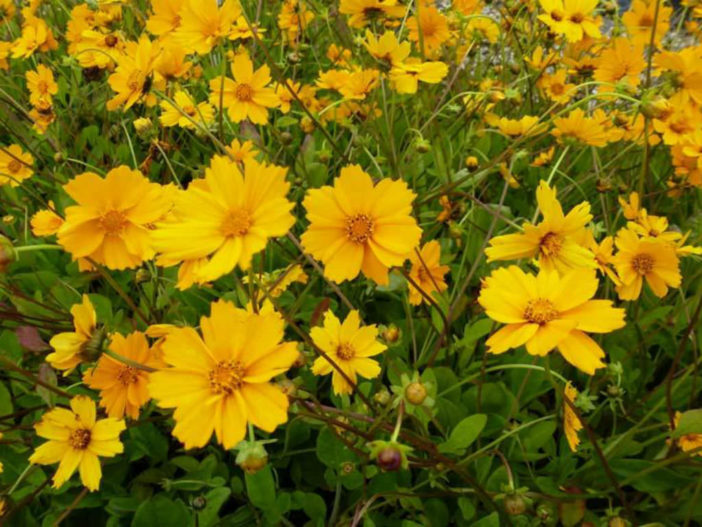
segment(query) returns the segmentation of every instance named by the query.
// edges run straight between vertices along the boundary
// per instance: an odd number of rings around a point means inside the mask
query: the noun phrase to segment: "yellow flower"
[[[233,139],[229,146],[226,147],[227,154],[236,162],[243,163],[247,160],[254,160],[259,153],[258,149],[254,145],[253,141],[247,140],[241,142],[237,139]]]
[[[596,7],[599,0],[538,0],[545,13],[537,17],[543,22],[555,33],[564,35],[569,42],[577,42],[586,37],[600,38],[601,34],[598,28],[599,20],[592,16],[592,12]]]
[[[275,298],[279,297],[282,293],[286,291],[291,284],[296,282],[306,284],[308,280],[308,276],[304,271],[301,265],[294,264],[285,268],[275,270],[270,273],[262,273],[259,280],[256,281],[269,297]],[[249,276],[244,276],[241,281],[245,284],[249,284]],[[258,274],[255,276],[258,278]]]
[[[160,52],[156,58],[154,64],[154,71],[167,81],[171,81],[185,77],[191,71],[192,63],[186,60],[186,52],[184,48],[176,42],[169,40],[162,44]]]
[[[27,71],[25,75],[27,80],[27,87],[30,93],[29,99],[31,104],[36,106],[42,103],[46,103],[51,104],[52,96],[57,94],[58,90],[58,86],[54,80],[51,70],[40,64],[35,71]]]
[[[558,141],[563,144],[568,140],[572,140],[590,145],[599,147],[606,146],[610,139],[610,135],[601,121],[596,118],[592,118],[586,117],[582,109],[578,108],[569,113],[566,117],[560,117],[553,120],[554,128],[550,133],[558,139]]]
[[[702,450],[698,449],[702,448],[702,434],[694,433],[683,435],[677,438],[677,442],[680,449],[684,452],[688,452],[694,450],[698,450],[694,455],[702,456]],[[679,425],[679,422],[682,414],[676,410],[674,418],[674,424],[676,429]]]
[[[485,116],[486,123],[499,129],[503,134],[514,137],[519,136],[526,136],[539,134],[546,130],[548,124],[544,123],[539,123],[539,117],[526,115],[518,119],[510,119],[503,117],[499,117],[494,114],[490,113]]]
[[[648,237],[640,238],[634,231],[624,228],[617,233],[615,243],[618,251],[612,260],[622,283],[617,289],[619,296],[622,300],[635,300],[640,296],[644,278],[655,295],[660,298],[666,295],[669,287],[676,288],[680,286],[681,278],[679,267],[679,259],[676,253],[675,246],[661,239]]]
[[[576,414],[568,403],[564,403],[563,409],[564,429],[567,441],[571,451],[575,452],[580,442],[578,435],[578,433],[583,427],[583,426]],[[577,390],[576,390],[569,381],[564,388],[564,397],[573,405],[578,394]]]
[[[411,46],[409,42],[400,42],[392,31],[385,31],[381,37],[377,39],[370,30],[366,30],[366,40],[364,44],[369,54],[386,66],[395,66],[406,60],[410,56]]]
[[[50,236],[56,234],[62,225],[64,220],[55,211],[54,203],[50,200],[48,203],[50,208],[37,211],[32,217],[30,221],[32,232],[35,236]]]
[[[60,488],[78,468],[82,484],[91,491],[98,490],[102,474],[99,457],[112,457],[123,452],[124,448],[119,439],[120,434],[126,427],[124,421],[111,418],[96,420],[96,405],[89,397],[80,395],[70,400],[71,410],[57,407],[46,413],[34,427],[38,436],[49,440],[45,443],[39,446],[29,458],[30,463],[35,464],[47,465],[61,462],[53,478],[53,488]]]
[[[185,47],[188,52],[193,52],[203,55],[207,54],[220,42],[224,39],[228,39],[232,30],[232,26],[241,13],[241,8],[239,0],[225,0],[220,8],[215,0],[209,0],[205,3],[201,0],[185,0],[180,12],[180,25],[174,34],[174,38]]]
[[[158,261],[160,265],[174,265],[184,260],[193,261],[206,258],[210,259],[195,263],[194,278],[199,283],[214,280],[229,272],[238,264],[241,269],[249,269],[253,255],[264,249],[269,238],[284,235],[293,224],[295,220],[290,211],[294,205],[285,198],[290,186],[285,179],[286,169],[273,165],[260,164],[252,160],[246,160],[242,171],[237,163],[223,156],[214,156],[204,178],[194,182],[176,199],[175,219],[159,223],[153,234],[154,243],[160,254]]]
[[[338,90],[346,99],[357,100],[365,99],[366,97],[378,84],[379,74],[378,70],[372,69],[357,70],[349,74]]]
[[[305,0],[301,1],[297,0],[285,0],[277,19],[279,28],[284,31],[285,36],[290,45],[297,46],[300,36],[306,29],[315,16],[313,11],[307,5]]]
[[[33,175],[33,170],[34,158],[29,152],[24,153],[20,146],[15,143],[7,147],[0,146],[0,186],[8,184],[12,187],[16,187],[23,181],[29,178]]]
[[[208,443],[214,431],[219,443],[229,450],[245,437],[247,421],[267,432],[273,432],[277,426],[287,421],[288,399],[280,387],[270,382],[273,377],[285,373],[297,359],[299,355],[296,342],[282,342],[285,324],[277,313],[250,313],[225,301],[212,303],[210,316],[200,318],[202,337],[192,328],[174,328],[167,335],[162,345],[164,360],[170,367],[151,374],[149,388],[151,396],[164,408],[175,408],[174,417],[176,424],[172,434],[188,448],[201,447]]]
[[[27,58],[33,55],[37,50],[44,52],[51,50],[57,49],[58,44],[54,38],[51,30],[44,20],[31,15],[24,20],[20,37],[13,42],[12,53],[12,58]]]
[[[408,38],[417,44],[427,55],[432,56],[438,52],[442,44],[448,40],[451,36],[448,24],[448,19],[435,7],[430,3],[423,0],[420,0],[419,4],[418,11],[414,16],[409,16],[407,20],[407,28],[409,32]]]
[[[631,5],[630,9],[622,15],[622,21],[626,27],[628,33],[636,43],[647,46],[650,42],[654,24],[656,11],[658,10],[655,31],[654,44],[658,45],[666,34],[670,26],[670,17],[673,11],[672,7],[666,5],[662,2],[647,0],[634,0]]]
[[[106,103],[106,108],[111,111],[123,105],[125,110],[137,103],[142,101],[148,93],[154,65],[154,60],[158,53],[158,46],[151,42],[146,35],[142,35],[137,44],[131,42],[125,54],[117,58],[118,65],[115,71],[108,79],[108,83],[116,95]]]
[[[355,278],[360,271],[379,284],[388,284],[388,268],[402,264],[419,242],[421,231],[411,213],[415,195],[404,182],[384,178],[375,186],[370,176],[357,165],[352,165],[343,168],[339,177],[335,179],[334,185],[310,190],[303,202],[310,224],[301,239],[304,249],[325,264],[324,273],[329,279],[339,282]]]
[[[238,123],[248,118],[252,122],[258,124],[265,124],[268,120],[268,108],[278,107],[279,101],[273,88],[267,86],[271,80],[269,67],[265,65],[254,71],[252,62],[246,53],[237,54],[232,63],[231,69],[234,79],[223,77],[214,78],[210,82],[210,102],[216,107],[226,107],[231,120]]]
[[[71,309],[75,331],[60,333],[51,338],[49,344],[55,351],[46,356],[46,360],[53,368],[64,371],[63,376],[67,375],[79,364],[84,360],[86,349],[95,331],[97,320],[94,308],[88,296],[84,294],[81,303],[73,305]]]
[[[643,46],[634,44],[626,38],[616,38],[611,42],[610,46],[604,49],[600,54],[593,77],[597,81],[607,83],[616,84],[623,81],[632,87],[637,87],[640,82],[640,76],[646,66],[644,55]],[[597,88],[602,91],[613,91],[616,87],[603,85]]]
[[[165,100],[160,103],[162,111],[160,118],[160,122],[167,127],[178,126],[188,129],[197,129],[199,125],[206,128],[209,123],[212,122],[214,115],[214,108],[207,102],[196,103],[192,97],[186,91],[180,90],[174,94],[173,99],[174,104]]]
[[[466,32],[471,33],[475,33],[480,37],[490,43],[495,43],[498,41],[500,33],[500,27],[495,21],[489,18],[482,17],[478,18],[471,18],[466,27]]]
[[[171,204],[161,186],[150,182],[138,171],[123,165],[109,171],[104,178],[90,172],[80,174],[64,185],[64,189],[78,204],[65,208],[65,222],[58,232],[58,242],[75,258],[89,258],[111,269],[134,268],[154,255],[154,251],[151,245],[150,232],[152,224],[167,212]]]
[[[549,99],[560,104],[567,104],[577,91],[577,87],[573,84],[567,83],[566,78],[567,74],[566,70],[561,69],[550,75],[546,74],[542,75],[537,82],[537,85]]]
[[[535,276],[524,272],[515,266],[496,270],[485,280],[478,301],[492,320],[507,324],[487,340],[488,352],[499,354],[526,344],[527,353],[537,356],[544,356],[557,347],[564,359],[582,371],[591,375],[599,368],[605,367],[602,359],[605,355],[602,349],[587,333],[607,333],[625,326],[624,310],[613,307],[610,300],[591,300],[599,285],[594,271],[589,269],[575,269],[561,276],[557,273],[543,269]]]
[[[399,93],[406,93],[411,94],[416,92],[418,88],[418,80],[430,84],[437,84],[447,75],[448,71],[447,65],[439,61],[422,62],[417,59],[408,59],[408,60],[393,67],[390,72],[390,80],[393,88]]]
[[[110,68],[124,55],[127,45],[119,32],[114,32],[104,33],[100,31],[92,30],[84,30],[81,35],[81,41],[75,44],[75,55],[80,65],[85,68],[93,67],[104,68]]]
[[[148,372],[127,364],[103,353],[95,366],[84,373],[83,380],[91,389],[100,390],[100,406],[104,407],[109,417],[120,419],[126,415],[136,420],[139,415],[139,408],[149,401],[149,396],[147,387],[149,376]],[[144,333],[137,331],[125,336],[114,334],[110,336],[109,350],[124,358],[145,366],[157,369],[163,365],[150,350]]]
[[[622,208],[622,212],[624,216],[627,220],[637,220],[639,217],[641,212],[639,196],[637,192],[632,192],[629,196],[628,201],[621,197],[618,198],[618,202]]]
[[[410,277],[426,295],[432,297],[434,292],[440,293],[446,290],[447,286],[444,277],[449,271],[449,267],[445,265],[440,265],[440,253],[441,249],[438,241],[434,240],[424,244],[419,253],[413,252],[409,258],[412,265],[409,275]],[[427,301],[420,291],[410,282],[409,285],[409,300],[412,305],[417,305]]]
[[[368,379],[375,378],[380,374],[381,368],[377,361],[370,358],[384,351],[387,347],[377,340],[378,332],[376,325],[360,326],[359,312],[353,309],[342,323],[330,310],[326,313],[323,327],[315,327],[311,329],[310,335],[315,345],[325,353],[346,375],[356,385],[358,375]],[[332,372],[332,383],[334,394],[348,394],[352,392],[352,386],[325,357],[321,356],[313,362],[312,371],[315,375],[327,375]]]
[[[595,268],[595,263],[593,253],[578,242],[591,218],[589,202],[582,202],[564,215],[561,206],[556,197],[556,191],[548,186],[546,182],[542,180],[536,192],[537,203],[544,219],[536,225],[528,222],[523,225],[524,232],[498,236],[491,239],[489,248],[485,251],[489,262],[500,260],[512,260],[522,258],[538,258],[538,263],[541,268],[549,270],[556,270],[562,273],[574,268],[581,267]]]
[[[152,34],[158,36],[172,35],[181,25],[181,11],[186,0],[152,0],[151,5],[153,12],[148,19],[146,23],[146,29]]]
[[[364,27],[373,21],[378,20],[382,21],[383,17],[392,18],[401,18],[405,13],[406,8],[402,5],[398,5],[397,0],[341,0],[339,7],[339,13],[349,15],[349,26],[357,28]]]

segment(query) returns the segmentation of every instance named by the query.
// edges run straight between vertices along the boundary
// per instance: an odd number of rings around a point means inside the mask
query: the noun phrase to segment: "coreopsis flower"
[[[672,7],[666,5],[661,1],[657,7],[657,1],[643,0],[633,0],[629,9],[622,16],[622,20],[627,32],[634,42],[641,45],[649,45],[654,28],[653,26],[656,19],[656,10],[658,11],[654,39],[654,45],[659,45],[666,34],[670,26],[670,18],[673,11]]]
[[[70,310],[73,320],[75,331],[60,333],[51,338],[49,344],[55,350],[47,356],[46,361],[55,369],[64,371],[63,376],[67,375],[93,352],[87,349],[92,343],[94,348],[98,347],[96,342],[91,342],[93,337],[100,338],[96,333],[97,317],[93,306],[88,296],[84,294],[81,303],[73,305]]]
[[[542,91],[546,97],[554,102],[561,104],[567,104],[577,91],[576,85],[567,82],[567,71],[563,69],[559,69],[552,74],[543,74],[537,82],[537,85]]]
[[[120,419],[126,416],[137,419],[139,415],[139,410],[150,399],[147,387],[150,373],[146,371],[125,363],[106,354],[101,354],[96,366],[86,371],[82,380],[91,388],[100,391],[100,406],[104,407],[109,417]],[[151,368],[158,368],[164,365],[150,349],[145,334],[136,330],[125,337],[119,334],[111,334],[108,349],[126,359]]]
[[[544,132],[547,127],[547,123],[539,123],[539,117],[526,115],[518,119],[510,119],[490,113],[485,116],[486,122],[491,126],[495,127],[504,134],[513,137],[535,135]]]
[[[299,357],[296,342],[282,342],[285,327],[282,318],[275,312],[252,313],[235,307],[232,303],[220,300],[211,305],[211,315],[202,317],[200,323],[202,336],[192,328],[174,328],[169,331],[162,345],[164,360],[169,367],[150,374],[149,393],[162,408],[175,408],[174,417],[176,424],[172,433],[188,448],[201,447],[207,444],[214,432],[219,443],[229,450],[245,437],[247,422],[267,432],[273,432],[277,426],[287,421],[288,398],[280,387],[270,382],[273,377],[285,373]]]
[[[536,258],[540,267],[549,270],[556,270],[562,273],[574,268],[581,267],[595,268],[594,256],[591,251],[580,244],[580,240],[585,233],[586,226],[592,218],[589,202],[583,202],[572,209],[565,215],[553,189],[543,180],[537,189],[536,196],[538,206],[544,220],[535,225],[529,222],[524,223],[523,232],[498,236],[490,239],[490,246],[485,251],[489,262],[500,260],[511,260],[523,258]]]
[[[332,386],[335,394],[350,394],[354,388],[339,372],[332,364],[330,360],[334,362],[347,376],[356,385],[358,375],[368,379],[375,378],[380,374],[381,368],[377,361],[370,358],[383,352],[387,347],[377,340],[378,332],[376,325],[369,325],[361,327],[358,311],[352,310],[347,316],[343,323],[329,310],[325,315],[323,327],[312,327],[310,334],[311,338],[317,347],[326,353],[327,357],[321,356],[314,361],[311,372],[317,375],[327,375],[332,372]]]
[[[10,56],[12,49],[12,42],[0,41],[0,70],[9,70],[9,63],[8,59]]]
[[[603,147],[610,141],[610,135],[608,131],[600,120],[594,117],[587,117],[582,109],[576,108],[566,116],[557,118],[553,120],[554,128],[550,133],[562,144],[570,140],[593,146]]]
[[[197,103],[190,94],[183,90],[178,90],[173,97],[173,103],[165,100],[160,103],[162,111],[161,115],[159,119],[162,124],[167,127],[179,126],[188,129],[196,129],[199,127],[205,127],[214,120],[214,108],[207,102],[203,102]]]
[[[401,18],[405,13],[406,8],[402,5],[398,4],[397,0],[341,0],[339,7],[339,13],[349,15],[348,23],[351,27],[358,28],[364,27],[374,20],[378,20],[382,21],[383,18]]]
[[[418,59],[407,59],[406,61],[395,65],[390,72],[390,81],[393,89],[399,93],[414,94],[417,90],[419,81],[430,84],[436,84],[442,81],[449,71],[447,65],[439,61],[433,61],[423,62]]]
[[[13,144],[6,147],[0,146],[0,186],[5,185],[9,185],[12,187],[17,187],[23,181],[29,178],[33,175],[33,171],[34,157],[28,152],[24,152],[18,144]]]
[[[185,49],[178,43],[172,40],[168,40],[161,43],[161,49],[154,62],[154,71],[168,82],[183,78],[190,73],[193,65],[190,61],[186,60],[187,55]]]
[[[125,422],[114,418],[96,419],[96,405],[88,396],[79,395],[70,400],[71,409],[56,407],[45,414],[34,427],[38,436],[49,440],[45,443],[39,446],[29,458],[30,463],[45,465],[59,463],[59,467],[53,477],[53,487],[58,489],[79,469],[81,483],[91,491],[98,491],[102,473],[99,457],[112,457],[123,452],[124,448],[119,439],[120,434],[126,427]]]
[[[605,83],[616,84],[620,82],[625,82],[632,87],[637,87],[641,79],[641,74],[646,67],[646,63],[642,45],[633,43],[628,39],[620,37],[612,40],[611,44],[601,52],[597,61],[597,67],[593,75],[594,80]],[[616,87],[605,85],[597,87],[603,91],[613,91]]]
[[[331,43],[328,48],[326,53],[326,57],[336,66],[347,66],[348,62],[351,57],[351,51],[347,49],[338,47],[335,43]]]
[[[400,42],[393,31],[385,31],[380,38],[376,38],[371,31],[366,30],[366,38],[364,45],[371,56],[382,63],[387,67],[395,66],[403,62],[409,57],[411,50],[411,46],[409,42],[404,41]]]
[[[246,53],[239,53],[233,60],[231,69],[234,80],[227,77],[216,77],[210,81],[210,102],[216,107],[227,107],[229,118],[234,122],[240,122],[247,119],[256,124],[265,124],[268,120],[268,108],[278,107],[279,101],[273,88],[267,86],[271,81],[270,70],[266,64],[254,71],[253,63]]]
[[[575,452],[580,442],[580,438],[578,437],[578,433],[583,427],[583,426],[576,414],[571,408],[570,404],[574,404],[578,393],[574,386],[569,381],[564,388],[564,397],[571,403],[569,404],[564,402],[563,409],[563,425],[567,441],[571,451]]]
[[[106,103],[107,109],[111,111],[123,105],[125,110],[137,103],[143,101],[147,95],[151,84],[155,58],[158,52],[158,47],[143,34],[137,43],[130,43],[125,54],[117,59],[117,68],[108,79],[108,83],[116,95]]]
[[[315,16],[313,11],[307,5],[306,0],[284,0],[281,10],[277,18],[278,26],[284,33],[286,39],[291,45],[296,46],[301,36]]]
[[[440,293],[446,290],[447,286],[444,277],[449,271],[449,267],[445,265],[440,265],[441,248],[438,241],[432,240],[424,245],[419,252],[419,254],[415,251],[409,257],[412,266],[409,273],[410,278],[418,285],[422,292],[431,297],[435,292]],[[410,282],[409,285],[409,300],[412,305],[418,305],[426,301],[423,294]]]
[[[151,7],[153,11],[146,22],[146,30],[155,36],[171,38],[174,32],[180,27],[182,19],[181,12],[186,0],[151,0]]]
[[[57,49],[58,45],[53,35],[52,31],[43,19],[31,15],[25,18],[22,28],[21,35],[13,42],[12,53],[12,58],[26,58],[30,57],[37,51],[45,52],[51,50]]]
[[[525,345],[528,353],[537,356],[544,356],[556,347],[566,361],[587,374],[593,375],[596,369],[604,367],[602,359],[605,355],[603,349],[586,333],[608,333],[624,326],[624,309],[614,308],[610,300],[592,300],[599,284],[593,269],[574,269],[562,275],[550,270],[541,269],[537,276],[526,273],[516,266],[496,270],[485,280],[478,301],[490,319],[507,324],[487,339],[488,352],[498,354]]]
[[[14,16],[16,12],[15,0],[0,0],[0,23],[5,24],[10,22]]]
[[[641,213],[640,199],[637,192],[632,192],[626,200],[622,197],[617,198],[619,203],[622,208],[622,213],[624,217],[628,220],[638,220]]]
[[[414,16],[409,16],[406,24],[409,31],[408,38],[413,42],[428,55],[432,56],[436,54],[444,43],[451,38],[451,33],[449,29],[448,20],[432,3],[425,0],[420,0],[417,12]]]
[[[421,230],[411,215],[412,205],[415,195],[402,180],[382,179],[375,186],[370,176],[357,165],[352,165],[343,168],[334,185],[309,190],[303,202],[310,224],[307,230],[301,237],[302,244],[306,251],[324,263],[324,275],[337,282],[354,279],[360,271],[379,284],[388,284],[388,268],[402,264],[419,242]]]
[[[82,173],[64,185],[64,189],[77,204],[65,208],[65,221],[58,233],[58,243],[71,253],[73,259],[88,258],[111,269],[133,268],[155,255],[150,240],[152,224],[165,215],[172,204],[161,186],[151,182],[138,171],[123,165],[109,171],[104,178],[92,172]]]
[[[241,14],[241,8],[239,0],[225,0],[220,7],[215,0],[205,2],[198,0],[185,0],[179,13],[180,17],[180,25],[174,33],[174,38],[185,47],[188,52],[193,52],[203,55],[207,54],[221,41],[229,38],[234,23]]]
[[[58,91],[58,86],[55,81],[52,73],[50,69],[40,63],[34,71],[27,71],[25,75],[27,80],[27,87],[30,93],[29,99],[31,104],[35,106],[45,103],[51,104],[52,98]]]
[[[294,205],[285,198],[290,186],[285,179],[286,169],[273,165],[260,164],[252,160],[244,161],[243,171],[237,163],[223,156],[214,156],[203,180],[194,181],[176,200],[174,219],[160,222],[153,234],[154,243],[160,255],[158,261],[162,265],[173,265],[182,261],[192,261],[195,280],[200,283],[214,280],[229,272],[237,265],[242,269],[249,269],[253,255],[264,249],[269,238],[285,235],[295,220],[290,211]]]
[[[492,44],[496,43],[498,41],[500,33],[500,27],[495,21],[490,18],[482,17],[477,18],[471,18],[466,26],[466,33],[470,34],[474,34],[480,38]],[[461,58],[465,54],[465,50],[460,55]]]
[[[379,78],[379,71],[374,69],[362,69],[351,72],[345,80],[342,85],[338,87],[338,91],[347,99],[352,100],[361,100],[366,98],[368,94],[376,88]]]
[[[702,434],[694,433],[688,433],[677,438],[678,447],[684,452],[689,452],[697,449],[696,456],[702,456],[702,439]],[[676,410],[674,418],[674,428],[678,427],[682,413]]]
[[[600,38],[599,21],[592,14],[599,0],[539,0],[541,7],[545,12],[537,17],[543,22],[555,33],[564,35],[568,42],[577,42],[586,37]]]
[[[259,153],[258,149],[254,145],[253,141],[247,140],[241,142],[237,139],[233,139],[231,143],[225,149],[230,158],[239,163],[243,163],[247,160],[254,160]]]
[[[555,152],[555,148],[556,147],[552,146],[546,150],[539,153],[531,164],[531,166],[536,167],[542,167],[548,165],[552,160]]]
[[[32,217],[30,221],[32,232],[35,236],[48,236],[55,235],[63,224],[63,219],[55,211],[55,207],[53,201],[48,201],[49,208],[37,211]]]
[[[624,300],[635,300],[641,295],[644,279],[656,296],[662,299],[667,293],[669,287],[678,288],[681,282],[681,274],[679,268],[679,259],[676,253],[675,246],[662,239],[647,237],[641,238],[632,230],[625,228],[619,231],[615,239],[615,243],[618,250],[613,259],[614,266],[622,283],[617,289],[620,298]]]

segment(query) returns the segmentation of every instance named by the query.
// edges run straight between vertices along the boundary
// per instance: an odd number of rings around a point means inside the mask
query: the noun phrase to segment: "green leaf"
[[[317,439],[317,446],[316,451],[318,459],[330,468],[339,469],[343,462],[352,461],[356,458],[349,450],[344,443],[334,436],[333,432],[327,428],[323,428],[320,432]]]
[[[132,521],[131,527],[152,527],[155,525],[188,525],[190,518],[190,513],[186,506],[180,501],[173,501],[162,494],[158,494],[152,498],[142,503],[137,510]]]
[[[489,515],[480,519],[480,520],[472,524],[472,527],[499,527],[500,523],[499,520],[499,516],[497,512],[494,512]]]
[[[12,413],[13,409],[12,399],[11,394],[5,385],[5,384],[0,382],[0,415],[7,415]]]
[[[673,437],[679,437],[690,434],[702,434],[702,409],[696,409],[684,412],[680,415],[680,419],[673,433]]]
[[[248,498],[254,506],[262,510],[270,510],[275,507],[276,495],[275,485],[270,465],[268,465],[254,474],[245,474],[246,487]]]
[[[465,449],[476,440],[485,426],[487,419],[486,415],[482,414],[475,414],[462,420],[452,431],[447,441],[439,445],[438,450],[443,453],[447,453],[462,454]]]
[[[201,527],[209,527],[216,524],[219,518],[219,511],[223,505],[229,498],[231,494],[231,489],[224,487],[211,489],[209,492],[205,494],[206,503],[205,508],[197,513],[198,517],[198,525]]]
[[[304,498],[303,507],[304,512],[318,525],[324,525],[327,509],[325,501],[318,495],[313,493],[306,493]]]

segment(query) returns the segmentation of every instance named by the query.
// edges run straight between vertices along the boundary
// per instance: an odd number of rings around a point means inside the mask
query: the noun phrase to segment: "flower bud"
[[[4,236],[0,235],[0,272],[4,272],[9,265],[17,259],[17,255],[15,251],[12,243],[9,239]]]
[[[203,510],[206,506],[207,505],[207,501],[205,497],[203,496],[197,496],[192,499],[191,504],[192,508],[197,511]]]
[[[384,330],[382,334],[383,338],[386,342],[391,344],[396,342],[399,338],[399,330],[396,326],[392,325]]]
[[[504,499],[504,505],[506,513],[511,516],[523,514],[526,510],[526,503],[523,497],[518,494],[508,494]]]
[[[408,384],[405,390],[405,397],[406,401],[413,405],[417,406],[422,404],[425,400],[428,394],[426,387],[419,381],[415,381]]]
[[[253,474],[257,472],[267,465],[268,460],[268,456],[262,443],[255,441],[241,441],[237,446],[238,453],[236,457],[236,464],[249,474]]]
[[[382,450],[377,454],[376,461],[380,468],[385,471],[396,471],[400,469],[402,465],[402,453],[397,447],[389,446]]]

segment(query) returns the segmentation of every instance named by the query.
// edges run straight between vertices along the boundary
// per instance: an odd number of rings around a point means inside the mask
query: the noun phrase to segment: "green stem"
[[[55,244],[37,244],[33,245],[29,245],[12,248],[17,254],[30,252],[34,251],[49,250],[63,250],[62,246]]]

